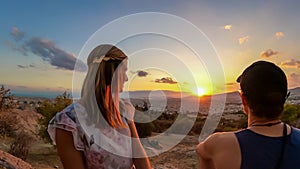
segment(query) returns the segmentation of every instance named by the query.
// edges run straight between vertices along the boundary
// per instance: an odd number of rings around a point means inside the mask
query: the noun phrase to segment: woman
[[[65,169],[82,169],[86,168],[91,169],[107,168],[120,169],[141,168],[146,169],[151,168],[149,160],[139,140],[136,128],[133,119],[134,108],[129,102],[119,99],[119,94],[123,89],[124,84],[128,79],[126,74],[127,68],[127,57],[121,50],[114,46],[110,45],[101,45],[92,50],[87,59],[88,71],[82,89],[80,101],[75,102],[57,114],[50,122],[48,128],[48,132],[54,142],[56,143],[59,156]]]

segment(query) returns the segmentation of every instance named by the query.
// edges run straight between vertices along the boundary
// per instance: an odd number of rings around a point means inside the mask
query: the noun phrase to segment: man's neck
[[[277,118],[272,119],[260,118],[252,115],[248,115],[248,127],[255,126],[264,126],[262,125],[270,126],[275,125],[280,123],[278,122],[282,122],[281,121],[279,117]]]

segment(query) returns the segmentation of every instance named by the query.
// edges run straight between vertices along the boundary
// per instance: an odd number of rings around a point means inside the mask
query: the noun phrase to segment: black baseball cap
[[[252,64],[244,70],[242,74],[237,78],[237,82],[239,83],[244,96],[249,99],[257,103],[262,104],[280,104],[284,103],[288,96],[287,92],[288,88],[286,76],[282,69],[278,67],[278,66],[271,62],[263,61],[257,61]]]

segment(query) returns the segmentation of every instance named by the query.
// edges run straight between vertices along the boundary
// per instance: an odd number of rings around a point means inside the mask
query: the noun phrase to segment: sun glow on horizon
[[[207,93],[205,89],[201,87],[197,87],[194,91],[193,93],[197,96],[200,97],[206,95],[204,94],[208,94]]]

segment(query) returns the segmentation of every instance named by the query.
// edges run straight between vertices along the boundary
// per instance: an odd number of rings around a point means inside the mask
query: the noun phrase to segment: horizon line
[[[70,89],[66,90],[62,91],[35,91],[25,90],[27,91],[16,90],[10,91],[12,95],[19,97],[35,97],[50,98],[54,98],[60,95],[64,92],[68,92],[68,90],[70,91]],[[189,95],[193,96],[195,95],[191,92],[185,91],[164,90],[133,90],[129,91],[123,91],[124,93],[127,92],[144,92],[159,91],[163,91],[176,93],[180,93],[191,94]],[[199,97],[206,97],[216,95],[228,94],[232,93],[236,93],[239,91],[227,91],[223,93],[207,94],[205,94],[202,96]],[[300,85],[299,87],[289,88],[288,90],[300,89]],[[72,96],[72,92],[69,92],[71,94]],[[195,97],[197,97],[196,95]]]

